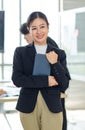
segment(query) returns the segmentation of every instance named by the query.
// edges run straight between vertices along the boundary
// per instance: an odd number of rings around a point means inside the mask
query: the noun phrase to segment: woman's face
[[[46,44],[47,37],[48,35],[49,27],[45,21],[46,20],[44,20],[40,18],[36,18],[30,25],[30,32],[32,36],[33,40],[35,44],[41,44],[39,45],[43,44]]]

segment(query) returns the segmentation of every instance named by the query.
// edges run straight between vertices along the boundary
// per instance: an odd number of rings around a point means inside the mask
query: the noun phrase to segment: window
[[[61,39],[62,47],[66,50],[67,54],[68,64],[69,69],[72,76],[72,78],[80,80],[81,78],[81,80],[85,80],[85,43],[84,45],[85,41],[85,23],[84,25],[85,19],[85,8],[81,8],[72,10],[66,11],[64,11],[64,12],[60,14],[61,18]]]

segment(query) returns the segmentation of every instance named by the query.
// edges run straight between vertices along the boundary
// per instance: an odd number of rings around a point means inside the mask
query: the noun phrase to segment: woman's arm
[[[46,54],[47,58],[51,65],[51,68],[52,74],[55,78],[58,83],[59,89],[63,92],[68,88],[69,84],[70,77],[67,67],[66,60],[66,56],[65,51],[61,50],[60,50],[59,54],[61,55],[56,54],[58,53],[53,52],[53,51]]]

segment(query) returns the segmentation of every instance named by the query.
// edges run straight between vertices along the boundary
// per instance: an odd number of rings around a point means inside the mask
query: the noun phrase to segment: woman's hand
[[[54,51],[50,51],[52,52],[46,53],[46,57],[49,62],[49,63],[54,64],[58,61],[58,56]]]
[[[54,76],[48,76],[48,80],[49,84],[50,87],[55,86],[59,85],[57,84],[59,83],[55,80]]]

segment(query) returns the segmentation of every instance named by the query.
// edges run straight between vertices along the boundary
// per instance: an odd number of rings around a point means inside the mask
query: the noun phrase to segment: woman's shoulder
[[[16,49],[14,50],[23,51],[32,47],[34,45],[30,43],[30,44],[24,46],[20,46],[16,47]]]
[[[58,52],[59,53],[65,53],[65,50],[59,47],[60,48],[58,48],[51,44],[48,45],[51,50],[54,51]]]

